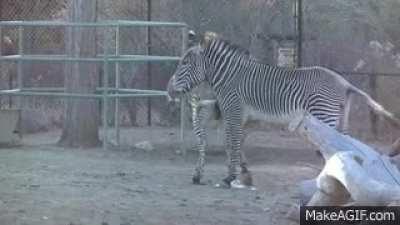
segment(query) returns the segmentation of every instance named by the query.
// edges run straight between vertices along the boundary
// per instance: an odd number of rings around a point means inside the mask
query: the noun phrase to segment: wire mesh
[[[357,3],[342,1],[332,2],[327,0],[317,1],[303,1],[302,42],[303,49],[302,60],[304,66],[320,65],[344,72],[345,78],[369,93],[373,93],[371,77],[376,76],[376,99],[386,107],[398,115],[396,87],[400,81],[399,77],[387,78],[382,76],[398,74],[400,62],[398,52],[398,39],[386,36],[391,32],[396,34],[395,17],[391,17],[382,21],[374,17],[383,17],[388,9],[383,7],[381,12],[372,13],[367,4],[353,5]],[[165,20],[182,20],[192,25],[197,33],[212,30],[222,34],[226,38],[250,50],[252,55],[269,64],[277,64],[278,50],[288,41],[291,47],[299,40],[296,31],[296,19],[293,6],[297,0],[275,1],[222,1],[218,2],[209,0],[199,1],[190,1],[172,0],[170,1],[153,1],[153,7],[151,11],[153,18]],[[125,26],[120,28],[120,54],[146,54],[149,48],[155,55],[180,54],[179,41],[173,28],[151,28],[151,45],[147,41],[147,27],[130,28]],[[50,20],[62,22],[66,20],[67,12],[66,8],[67,0],[46,0],[36,1],[2,0],[0,10],[0,20]],[[149,87],[148,74],[152,76],[151,88],[159,90],[165,89],[166,81],[173,72],[176,64],[171,62],[149,66],[145,63],[121,63],[119,70],[122,88]],[[27,53],[38,54],[62,54],[65,49],[63,28],[32,28],[26,29],[23,43]],[[107,0],[97,0],[97,20],[146,20],[149,14],[147,1]],[[32,63],[25,66],[26,70],[31,72],[24,78],[24,84],[35,87],[63,86],[63,63]],[[121,125],[148,126],[148,102],[146,98],[121,99]],[[177,116],[170,116],[170,111],[174,115],[179,114],[179,110],[170,108],[165,101],[152,100],[151,121],[153,125],[174,126]],[[352,112],[355,116],[352,126],[357,134],[366,134],[371,128],[369,121],[369,110],[364,103],[356,101],[355,108]],[[0,87],[15,86],[16,64],[2,61],[0,73]],[[50,110],[54,110],[54,106],[61,106],[63,101],[44,98],[28,99],[26,104],[38,107],[42,105]],[[14,48],[18,43],[18,30],[14,28],[3,28],[2,37],[7,36],[14,44]],[[1,97],[1,105],[5,107],[9,105],[9,97]],[[56,124],[60,124],[62,111],[62,106],[57,114]],[[98,51],[102,52],[103,44],[100,33]],[[110,45],[110,52],[116,52],[114,45]],[[111,39],[116,40],[116,34],[111,32]],[[110,69],[111,77],[118,72]],[[114,80],[110,80],[110,85],[115,85]],[[109,67],[114,67],[112,62]],[[115,101],[110,101],[113,106]]]
[[[21,86],[30,88],[30,90],[24,89],[22,93],[11,91],[2,91],[2,95],[45,96],[72,97],[86,97],[101,98],[102,96],[95,93],[91,94],[77,94],[48,92],[55,90],[37,91],[39,87],[59,87],[64,86],[63,73],[65,63],[78,61],[101,62],[106,61],[106,65],[100,73],[100,86],[110,85],[110,87],[119,87],[122,83],[125,90],[133,88],[133,85],[128,85],[120,80],[121,72],[123,77],[143,78],[150,74],[134,75],[138,71],[135,67],[146,62],[157,62],[166,61],[175,62],[180,59],[179,53],[172,57],[166,54],[158,56],[142,56],[150,54],[147,46],[144,51],[140,51],[140,45],[136,48],[125,50],[120,46],[121,36],[132,37],[123,33],[132,32],[130,26],[139,26],[138,31],[147,25],[156,27],[165,26],[177,28],[186,27],[184,23],[177,23],[117,21],[108,21],[91,24],[87,23],[78,25],[82,28],[96,26],[99,33],[113,34],[108,36],[97,35],[98,46],[97,57],[93,58],[73,58],[65,56],[65,39],[66,31],[65,26],[75,26],[76,24],[61,22],[34,21],[30,22],[2,22],[2,35],[13,41],[15,51],[9,56],[1,56],[2,64],[14,61],[23,62],[21,74],[26,74],[19,85],[15,85],[15,79],[9,71],[13,69],[2,69],[4,79],[13,79],[6,89],[12,89]],[[117,118],[118,122],[111,119],[107,119],[103,126],[126,124],[125,114],[129,114],[129,124],[138,125],[139,114],[156,115],[150,122],[155,121],[157,125],[172,125],[164,120],[170,119],[159,112],[167,107],[164,100],[159,102],[158,106],[147,112],[140,111],[141,100],[135,101],[121,110],[122,117],[114,117],[117,100],[103,102],[103,113],[106,118]],[[147,83],[147,88],[140,84],[140,79],[135,79],[134,86],[150,90],[141,90],[142,93],[124,91],[108,94],[110,98],[120,97],[125,99],[132,97],[165,96],[165,84],[157,84]],[[35,101],[30,101],[25,98],[21,104],[24,108],[35,109],[40,105],[47,109],[52,108],[57,105],[61,106],[63,104],[56,104],[47,98],[35,98]],[[164,77],[161,81],[167,82],[169,75],[163,72]],[[12,106],[12,99],[8,98],[8,107]],[[178,31],[178,41],[182,36],[182,31]],[[45,79],[46,74],[53,76],[52,79]],[[126,69],[121,70],[122,64],[127,64]],[[36,74],[44,68],[46,73]],[[136,38],[135,44],[139,43],[140,38]],[[159,89],[158,93],[149,89]],[[58,121],[54,124],[61,124],[63,121]],[[58,82],[54,80],[54,76],[58,78]],[[56,61],[56,63],[49,63],[49,61]],[[54,35],[48,35],[49,31]],[[176,46],[179,50],[182,46]],[[146,116],[147,120],[152,117]],[[60,67],[58,69],[52,66]]]
[[[65,29],[61,27],[40,27],[36,25],[44,25],[45,22],[28,24],[33,20],[50,20],[62,23],[66,17],[66,1],[41,1],[36,3],[20,1],[2,1],[2,6],[8,9],[1,13],[1,20],[24,20],[26,25],[32,25],[24,28],[23,45],[25,55],[60,55],[65,54]],[[120,63],[118,72],[120,75],[120,86],[124,88],[139,88],[165,90],[165,86],[169,77],[172,73],[176,62],[180,54],[180,33],[173,28],[152,28],[153,44],[153,53],[161,56],[171,54],[177,56],[170,59],[171,61],[155,66],[151,62],[150,67],[146,65],[146,61],[137,57],[142,63],[133,63],[131,58],[126,58],[125,63]],[[23,70],[28,72],[23,81],[24,86],[37,87],[64,86],[64,63],[65,59],[60,56],[59,62],[47,63],[48,58],[35,59],[42,62],[31,62],[33,58],[26,58],[28,62],[24,63]],[[119,28],[119,54],[130,55],[147,54],[149,46],[146,42],[147,28],[142,25],[138,27],[130,27],[129,21],[118,21]],[[148,104],[145,98],[134,99],[124,98],[121,102],[121,125],[126,126],[130,125],[143,126],[148,124]],[[155,125],[172,126],[176,123],[176,115],[171,118],[167,104],[164,100],[152,100],[151,123]],[[15,76],[17,68],[15,62],[2,60],[1,79],[2,88],[16,88]],[[27,98],[25,106],[30,108],[34,104],[36,110],[42,106],[46,109],[56,105],[62,106],[62,100],[39,97],[33,99]],[[109,1],[98,1],[98,20],[107,20],[115,18],[118,13],[114,10],[119,8],[114,5],[108,9]],[[2,36],[12,40],[15,51],[11,54],[16,54],[18,42],[18,30],[16,25],[2,28]],[[98,49],[98,53],[102,54],[105,45],[101,29],[97,29]],[[117,34],[109,29],[111,42],[107,44],[111,53],[116,54],[115,44]],[[12,101],[10,97],[2,97],[1,107],[9,106]],[[146,81],[149,75],[148,68],[152,69],[151,73],[153,77],[151,85]],[[169,43],[162,40],[165,35],[175,42]],[[110,69],[111,78],[117,73],[116,69]],[[111,62],[109,68],[115,68],[116,62]],[[110,85],[115,86],[115,80],[110,78]],[[134,19],[130,17],[117,17],[123,19]],[[131,11],[118,12],[126,15]],[[109,105],[114,105],[116,101],[112,100]],[[57,57],[51,57],[50,60],[57,60]],[[109,107],[111,115],[113,112],[112,107]],[[59,109],[57,113],[62,113],[63,109]],[[62,121],[58,121],[54,124],[61,124]],[[177,27],[176,23],[170,24]],[[62,120],[62,115],[57,117]],[[160,59],[155,57],[156,62]],[[165,47],[160,47],[158,43]]]

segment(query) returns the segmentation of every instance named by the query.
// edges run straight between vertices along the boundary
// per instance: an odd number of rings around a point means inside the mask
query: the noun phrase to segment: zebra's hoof
[[[245,170],[247,171],[241,173],[240,176],[240,182],[244,185],[249,187],[253,186],[253,181],[251,172],[249,170]]]
[[[233,188],[238,189],[243,189],[249,187],[245,185],[238,179],[235,180],[233,180],[230,185],[232,189]]]
[[[229,176],[223,179],[223,184],[224,186],[229,188],[231,185],[232,181],[233,181],[237,178],[233,175],[229,175]]]
[[[227,184],[224,180],[222,183],[219,183],[215,184],[215,186],[216,188],[229,189],[231,188],[231,184]]]
[[[202,176],[200,175],[194,175],[192,178],[192,180],[193,184],[198,185],[206,185],[207,183],[201,181]]]
[[[200,176],[193,176],[192,179],[193,184],[198,185],[202,184],[201,183],[201,181],[200,183],[201,179]]]

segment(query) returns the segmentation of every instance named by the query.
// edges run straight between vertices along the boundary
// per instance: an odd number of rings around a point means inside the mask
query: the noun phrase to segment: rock
[[[180,155],[182,154],[182,151],[181,150],[177,150],[176,149],[175,154]]]
[[[265,212],[269,212],[271,209],[268,207],[264,207],[266,208],[263,208],[264,213]]]
[[[153,151],[155,149],[153,145],[148,141],[145,141],[137,143],[133,146],[135,146],[135,148],[147,151]]]

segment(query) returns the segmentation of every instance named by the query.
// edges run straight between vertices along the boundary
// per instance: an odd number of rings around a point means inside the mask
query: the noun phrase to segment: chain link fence
[[[6,27],[2,29],[0,40],[2,40],[2,54],[10,55],[19,54],[18,49],[22,47],[24,54],[63,54],[65,49],[63,29],[57,28],[30,28],[24,29],[23,41],[18,39],[18,31],[17,27]],[[34,98],[24,98],[23,102],[24,108],[22,111],[22,131],[26,133],[48,130],[53,127],[60,127],[62,122],[62,116],[63,109],[62,101],[58,99],[36,97]],[[52,1],[53,0],[37,1],[23,1],[5,0],[0,2],[0,20],[63,20],[66,10],[66,1],[62,0]],[[24,63],[22,68],[24,76],[23,83],[26,87],[46,87],[55,86],[62,87],[64,79],[63,74],[63,65],[60,63]],[[15,62],[2,62],[0,71],[1,89],[9,89],[16,88],[17,66]],[[1,107],[12,107],[16,100],[11,97],[2,97],[1,102]]]
[[[106,30],[102,29],[97,29],[98,54],[102,54],[105,45],[112,54],[144,55],[148,54],[157,55],[174,55],[179,56],[181,52],[181,33],[179,29],[157,27],[149,29],[145,27],[121,27],[119,33],[119,49],[115,49],[116,33],[111,29]],[[22,42],[23,54],[65,54],[65,29],[61,27],[54,28],[34,27],[24,29],[23,41],[18,40],[18,31],[17,27],[2,28],[2,54],[18,54],[18,44]],[[179,122],[179,111],[177,106],[169,107],[165,98],[121,98],[120,125],[125,126],[146,126],[150,125],[163,126],[176,126]],[[121,63],[119,72],[121,77],[120,88],[126,88],[165,90],[167,82],[177,64],[170,62],[156,63]],[[0,1],[0,20],[55,20],[64,21],[67,17],[67,0],[21,1]],[[63,99],[40,97],[24,97],[22,118],[23,132],[33,132],[45,130],[55,127],[60,128],[63,120]],[[23,87],[64,87],[64,63],[26,62],[22,65],[24,77],[23,82]],[[147,20],[147,1],[119,1],[97,0],[97,20]],[[9,89],[16,88],[17,65],[13,62],[2,62],[0,72],[0,89]],[[10,97],[2,97],[0,101],[2,108],[11,107],[15,101]],[[114,124],[113,117],[115,100],[110,101],[109,126]],[[110,85],[115,86],[115,69],[110,69]],[[113,43],[106,43],[103,39],[105,32],[110,37]],[[103,72],[101,68],[99,86],[101,86]],[[115,64],[111,64],[109,68],[114,68]]]
[[[370,94],[391,111],[399,115],[400,110],[398,102],[400,81],[399,75],[400,61],[396,40],[384,35],[396,33],[395,24],[385,20],[379,21],[382,16],[367,10],[369,6],[359,1],[334,1],[322,0],[318,2],[303,0],[302,59],[304,65],[321,65],[343,72],[345,78]],[[150,18],[153,20],[184,21],[199,33],[208,30],[217,31],[225,37],[246,48],[256,57],[270,64],[276,64],[280,47],[294,47],[297,41],[295,27],[294,0],[277,1],[271,0],[266,1],[252,0],[218,1],[172,0],[170,1],[153,1]],[[120,54],[129,54],[180,55],[179,40],[176,30],[165,28],[150,29],[150,36],[148,28],[120,28]],[[169,107],[164,99],[151,99],[151,111],[148,98],[121,100],[121,124],[127,126],[145,126],[149,124],[161,126],[171,126],[178,124],[179,112],[178,107]],[[39,1],[3,0],[0,4],[0,20],[65,20],[67,16],[67,0],[43,0]],[[165,85],[176,67],[175,63],[125,63],[120,66],[121,88],[139,88],[165,90]],[[143,0],[97,0],[97,20],[149,20],[149,1]],[[65,54],[64,30],[56,28],[33,28],[25,31],[23,43],[24,52],[28,54]],[[37,124],[32,127],[60,127],[63,119],[63,101],[58,99],[42,98],[26,98],[25,106],[30,110],[27,124]],[[64,78],[63,63],[26,63],[23,68],[25,72],[24,85],[31,87],[63,87]],[[375,123],[368,109],[362,101],[356,101],[352,113],[351,128],[357,136],[369,137],[373,129],[382,139],[389,140],[399,135],[385,123]],[[15,87],[16,64],[2,62],[0,72],[0,89]],[[18,29],[2,29],[3,54],[17,54]],[[2,97],[1,107],[9,107],[12,102],[9,97]],[[99,33],[99,53],[103,51],[104,42]],[[111,51],[116,52],[114,45],[110,45]],[[390,10],[389,6],[379,11]],[[115,33],[110,34],[115,42]],[[383,76],[391,73],[394,76]],[[354,7],[361,9],[354,11]]]

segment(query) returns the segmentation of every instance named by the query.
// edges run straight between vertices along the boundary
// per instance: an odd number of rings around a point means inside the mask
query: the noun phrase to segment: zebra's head
[[[169,80],[167,89],[169,97],[169,100],[174,100],[178,95],[185,94],[191,91],[194,87],[198,86],[201,82],[205,81],[207,76],[208,68],[206,59],[204,55],[204,42],[209,41],[207,38],[210,38],[210,33],[206,33],[201,42],[189,48],[185,53],[180,61],[176,70],[173,75]],[[189,40],[193,43],[192,39],[195,39],[195,35],[190,33],[189,34]]]
[[[173,98],[180,94],[184,94],[191,91],[194,87],[198,86],[201,82],[205,80],[206,76],[205,77],[206,70],[204,58],[203,58],[200,46],[195,46],[188,49],[181,60],[176,70],[170,80],[168,84],[168,94]]]

